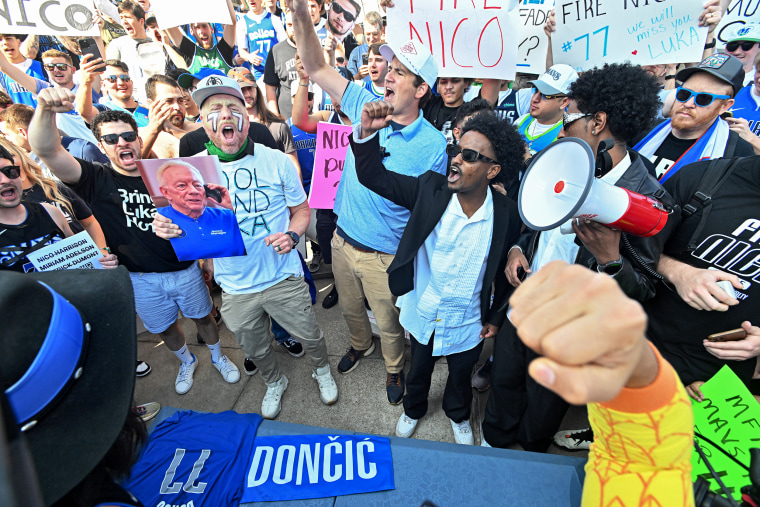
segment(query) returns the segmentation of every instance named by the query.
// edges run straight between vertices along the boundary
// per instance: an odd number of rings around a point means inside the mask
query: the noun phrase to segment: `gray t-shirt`
[[[272,49],[267,58],[264,76],[264,83],[278,88],[278,106],[280,115],[286,118],[291,117],[292,113],[291,82],[299,80],[295,66],[296,46],[288,39],[276,44]]]

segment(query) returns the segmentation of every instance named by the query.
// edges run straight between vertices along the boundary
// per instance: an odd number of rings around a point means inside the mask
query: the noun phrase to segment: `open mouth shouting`
[[[395,91],[390,88],[386,85],[385,91],[384,98],[385,101],[392,102],[392,101],[395,96]]]
[[[127,166],[134,165],[137,159],[133,150],[128,148],[124,149],[117,150],[117,155],[120,162],[123,166]]]
[[[20,189],[16,186],[12,184],[8,184],[0,188],[0,199],[4,202],[12,205],[16,205],[20,200]]]
[[[447,176],[448,183],[454,183],[461,178],[461,170],[458,165],[452,164],[449,169]]]

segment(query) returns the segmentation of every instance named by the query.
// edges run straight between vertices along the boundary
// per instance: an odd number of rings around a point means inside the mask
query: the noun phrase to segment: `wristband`
[[[706,43],[704,46],[705,49],[708,49],[715,48],[717,44],[717,40],[713,38],[712,42]]]
[[[677,75],[667,75],[663,78],[666,80],[675,80],[676,76]]]
[[[308,88],[309,85],[308,84],[304,84],[299,82],[299,86],[306,87]]]
[[[622,268],[623,264],[622,255],[618,260],[612,261],[608,263],[602,264],[597,264],[597,272],[613,276],[619,273]]]

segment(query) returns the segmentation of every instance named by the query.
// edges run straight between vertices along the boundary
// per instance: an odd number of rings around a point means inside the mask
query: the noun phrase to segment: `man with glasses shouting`
[[[240,376],[237,367],[221,352],[217,324],[211,315],[212,304],[197,261],[179,261],[170,243],[156,236],[151,226],[156,210],[137,168],[143,144],[133,117],[122,111],[108,111],[98,114],[92,121],[92,131],[99,141],[98,146],[110,160],[110,164],[90,163],[73,157],[63,149],[52,119],[55,114],[73,109],[74,96],[69,89],[50,88],[41,91],[38,97],[39,104],[29,128],[29,140],[32,148],[63,182],[67,184],[88,203],[102,227],[108,243],[122,264],[129,270],[135,294],[136,309],[147,330],[158,335],[182,363],[174,387],[178,394],[186,394],[193,385],[193,375],[199,360],[188,350],[183,333],[177,322],[178,310],[196,323],[200,335],[205,341],[211,353],[212,362],[227,383],[238,383]]]
[[[729,124],[720,117],[734,106],[734,96],[742,88],[745,73],[738,58],[724,54],[715,54],[702,61],[698,66],[682,69],[675,78],[683,83],[675,92],[675,101],[671,109],[670,118],[653,129],[634,149],[653,163],[659,180],[663,184],[682,167],[697,160],[750,156],[754,154],[752,146],[729,128]]]

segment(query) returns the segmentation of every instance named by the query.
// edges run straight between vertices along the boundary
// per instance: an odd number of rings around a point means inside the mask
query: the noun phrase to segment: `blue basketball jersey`
[[[735,98],[735,102],[731,110],[734,117],[747,119],[749,125],[749,129],[756,135],[760,136],[760,97],[752,96],[752,90],[755,86],[753,82],[740,90]]]
[[[0,71],[0,84],[8,93],[15,103],[28,105],[35,108],[37,105],[36,94],[28,90]],[[27,59],[19,66],[26,74],[43,81],[46,81],[46,77],[43,71],[42,65],[39,61]]]
[[[247,28],[248,50],[250,53],[257,52],[258,56],[263,59],[261,64],[257,66],[252,65],[255,78],[258,79],[263,75],[267,58],[272,47],[279,42],[275,28],[272,19],[272,14],[268,11],[265,16],[258,22],[252,19],[247,15],[243,17]]]
[[[167,505],[187,505],[190,501],[195,506],[237,506],[240,502],[253,449],[256,432],[262,418],[257,414],[240,414],[230,411],[215,414],[184,411],[175,414],[158,425],[153,432],[138,461],[132,469],[130,478],[122,485],[146,506]]]
[[[297,155],[301,169],[302,181],[305,191],[308,195],[312,179],[314,162],[314,157],[316,146],[316,134],[311,134],[304,131],[293,125],[292,118],[286,121],[291,130],[297,150]]]

